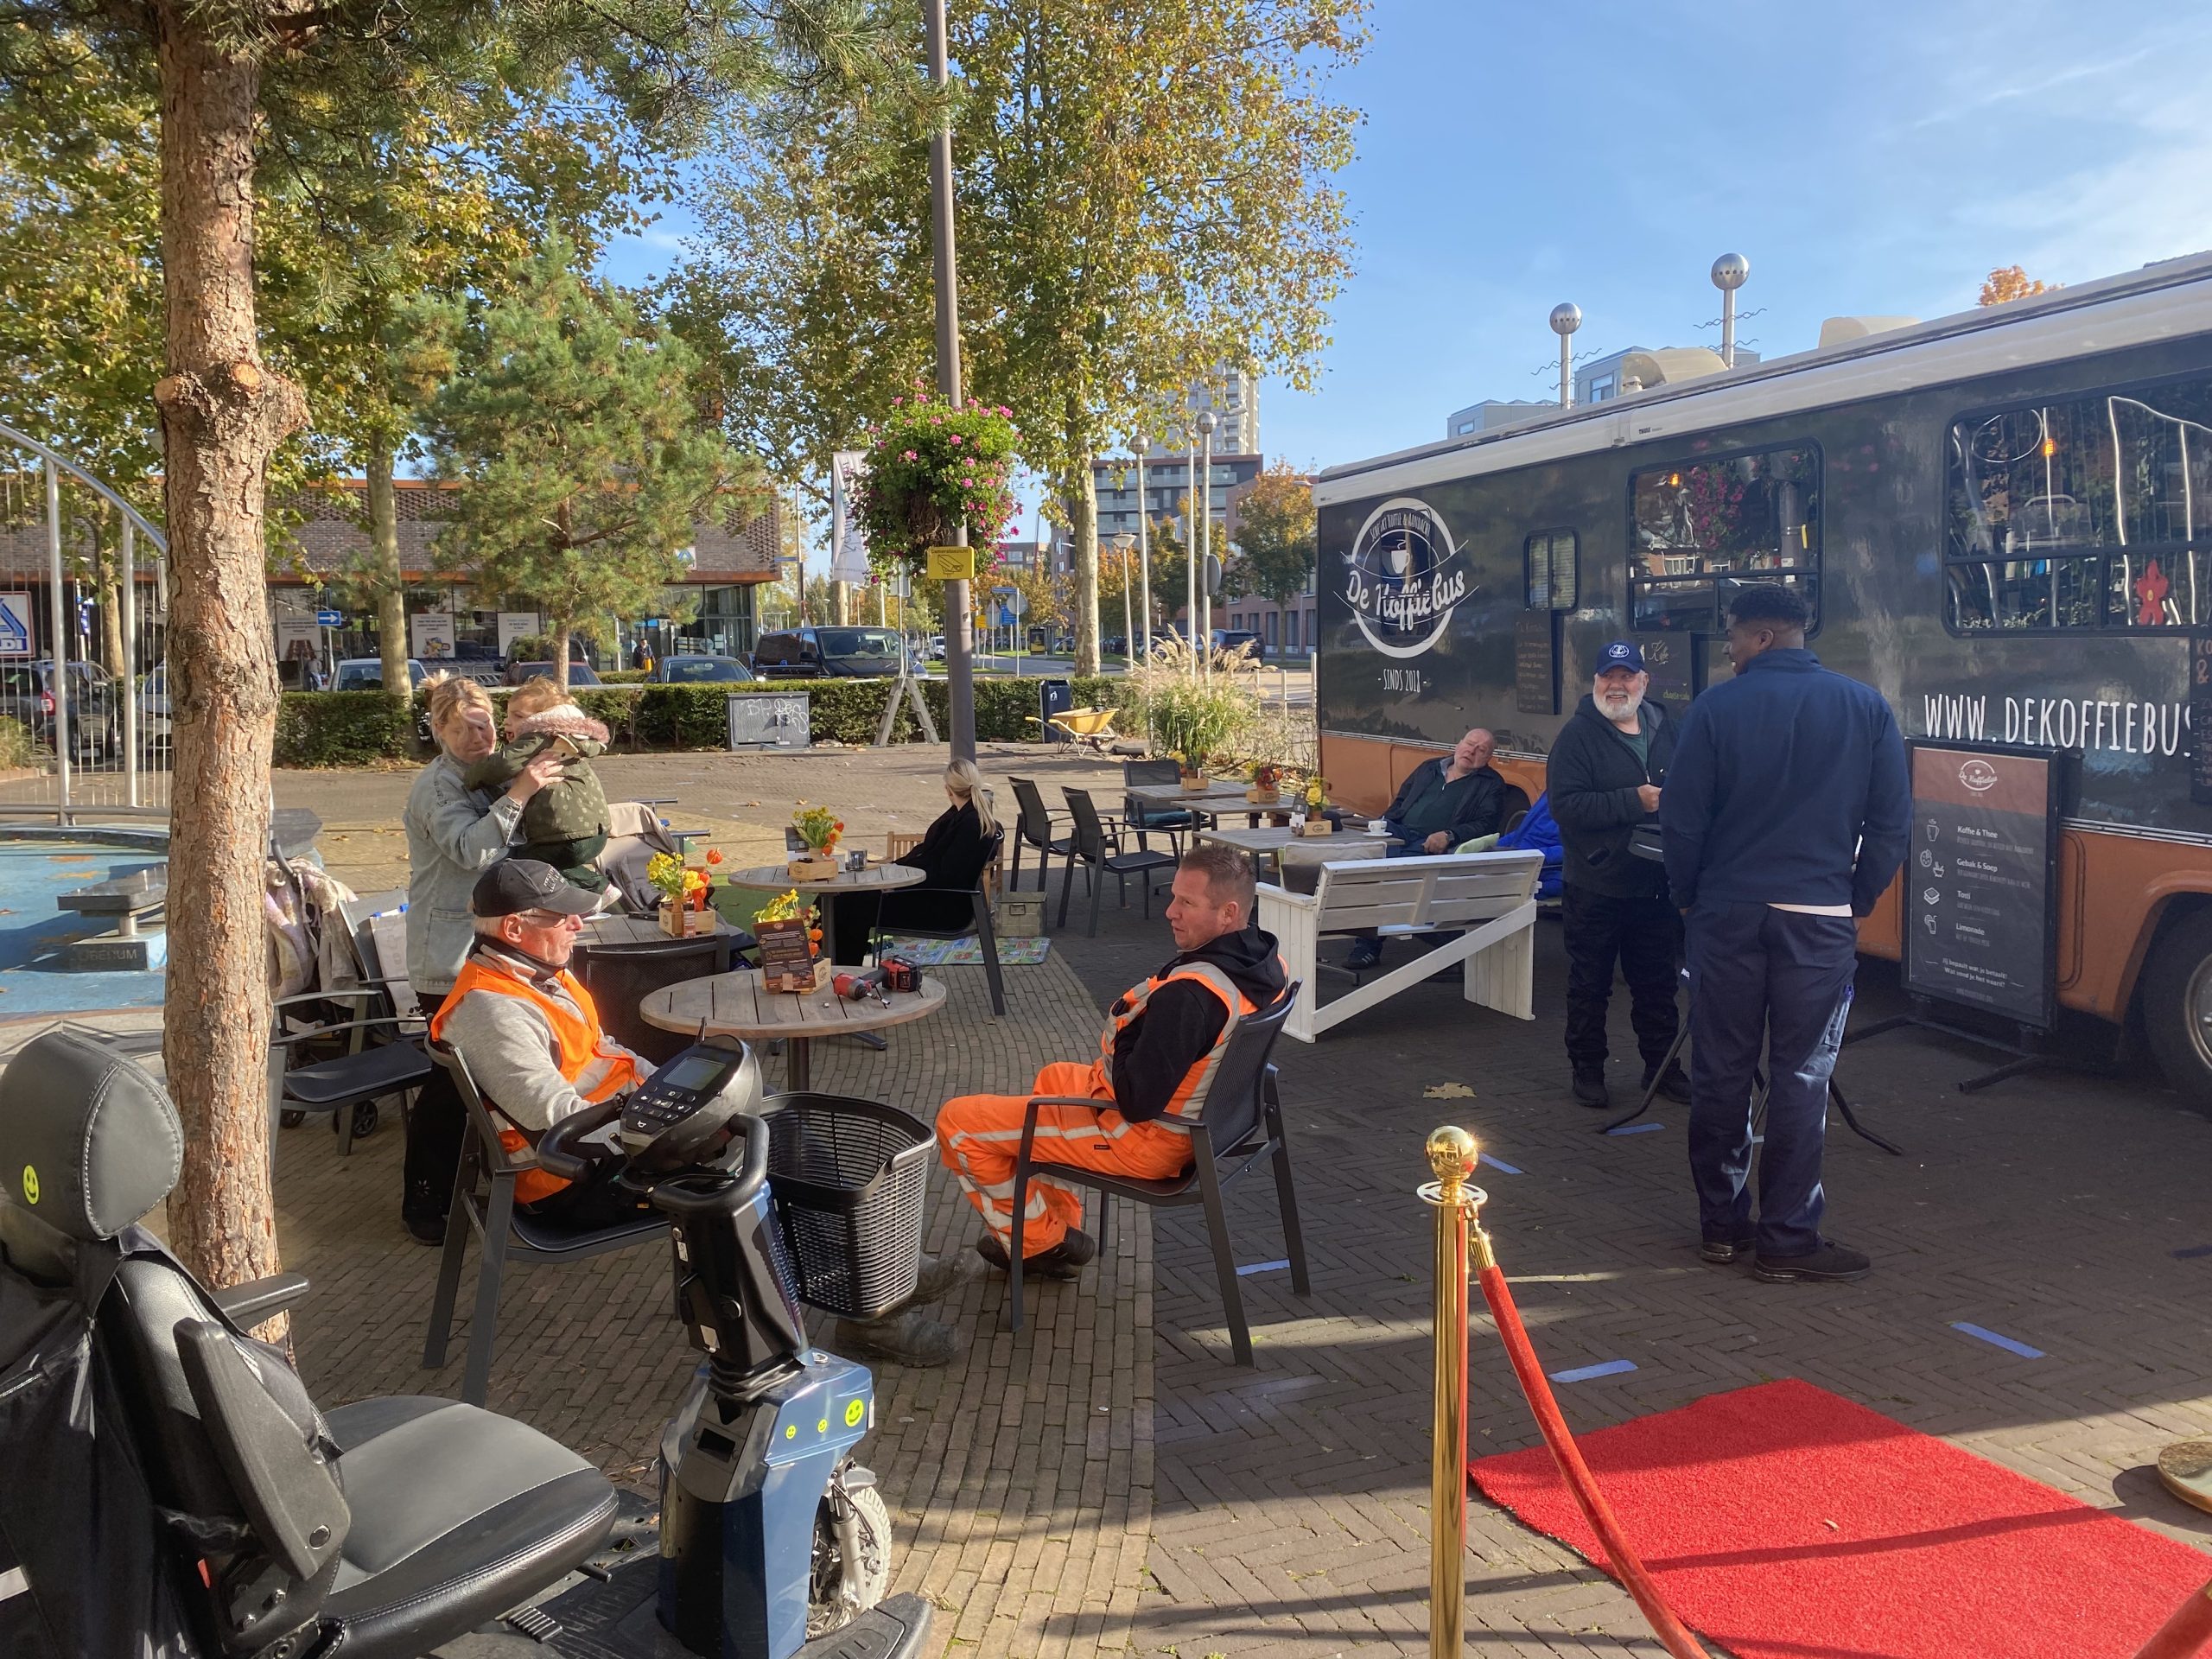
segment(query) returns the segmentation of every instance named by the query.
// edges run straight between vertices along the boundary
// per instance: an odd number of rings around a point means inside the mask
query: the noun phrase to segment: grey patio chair
[[[1122,850],[1118,830],[1108,829],[1088,791],[1070,787],[1063,791],[1074,825],[1068,846],[1058,925],[1065,927],[1074,871],[1079,861],[1084,868],[1090,901],[1088,936],[1096,937],[1103,893],[1103,876],[1109,874],[1116,876],[1121,905],[1126,907],[1126,879],[1130,874],[1139,874],[1146,919],[1149,919],[1149,899],[1153,891],[1153,871],[1174,868],[1179,861],[1174,855],[1147,849],[1129,853]]]

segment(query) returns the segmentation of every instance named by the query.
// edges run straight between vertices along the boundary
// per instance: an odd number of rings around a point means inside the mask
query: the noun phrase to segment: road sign
[[[336,609],[326,609],[317,610],[315,620],[319,626],[324,627],[338,627],[343,626],[344,620],[343,613]]]
[[[934,580],[970,580],[975,575],[975,550],[962,546],[931,546],[927,556],[927,575]]]
[[[1016,619],[1022,616],[1028,607],[1028,602],[1025,595],[1018,589],[1007,590],[1008,595],[1002,601],[1002,607]]]
[[[29,592],[0,593],[0,657],[28,657],[33,652],[32,597]]]

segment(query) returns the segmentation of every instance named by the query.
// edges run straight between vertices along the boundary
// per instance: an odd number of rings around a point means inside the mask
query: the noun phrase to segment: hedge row
[[[378,692],[287,692],[282,700],[275,748],[276,764],[289,767],[345,766],[416,756],[413,718],[397,699]],[[574,688],[573,700],[588,715],[607,725],[615,750],[721,750],[728,741],[727,683],[621,685]],[[804,690],[810,696],[811,738],[817,742],[873,743],[894,680],[875,679],[753,683],[738,694]],[[1035,678],[980,677],[975,684],[976,726],[979,741],[1018,741],[1036,740],[1039,692]],[[1103,677],[1081,677],[1071,687],[1077,707],[1120,706],[1125,683]],[[948,683],[938,677],[922,681],[923,693],[942,735],[950,721]],[[909,700],[902,702],[893,730],[894,741],[918,741],[920,728]],[[491,693],[497,702],[508,694],[501,688]]]

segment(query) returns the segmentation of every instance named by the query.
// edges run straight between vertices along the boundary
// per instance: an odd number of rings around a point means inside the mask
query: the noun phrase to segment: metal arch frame
[[[119,510],[138,531],[149,539],[164,558],[169,554],[165,537],[136,508],[114,490],[54,448],[5,424],[0,423],[0,439],[29,450],[47,462],[65,471]]]

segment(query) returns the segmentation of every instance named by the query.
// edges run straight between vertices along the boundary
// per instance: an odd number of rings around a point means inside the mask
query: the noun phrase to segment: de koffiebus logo
[[[1363,523],[1345,560],[1348,568],[1345,594],[1360,630],[1376,650],[1393,658],[1411,658],[1430,650],[1443,635],[1455,607],[1467,595],[1467,570],[1443,521],[1425,502],[1414,498],[1394,498],[1376,507]]]

